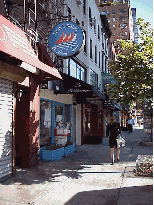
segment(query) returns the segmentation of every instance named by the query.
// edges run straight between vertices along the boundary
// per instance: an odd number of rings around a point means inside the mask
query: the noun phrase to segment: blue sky
[[[153,0],[130,0],[131,9],[132,8],[136,8],[137,16],[137,18],[142,18],[146,21],[144,22],[150,22],[150,25],[151,23],[153,27]]]

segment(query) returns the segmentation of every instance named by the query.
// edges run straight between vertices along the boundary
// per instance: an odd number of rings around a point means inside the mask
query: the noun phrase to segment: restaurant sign
[[[50,34],[49,39],[49,45],[51,50],[58,56],[64,58],[69,58],[69,57],[77,55],[81,50],[83,45],[84,45],[84,35],[81,29],[76,23],[72,22],[62,22],[54,27]]]

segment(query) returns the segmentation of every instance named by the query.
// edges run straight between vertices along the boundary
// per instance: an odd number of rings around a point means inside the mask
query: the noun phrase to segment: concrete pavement
[[[107,138],[104,138],[102,144],[96,145],[86,145],[78,146],[73,154],[67,157],[63,157],[62,160],[55,162],[41,162],[37,167],[29,169],[17,168],[17,175],[0,183],[0,205],[10,204],[11,205],[26,204],[43,205],[41,204],[62,205],[129,205],[134,205],[138,204],[151,205],[153,204],[153,178],[134,176],[133,170],[134,172],[136,158],[140,154],[153,155],[153,147],[142,147],[140,142],[144,136],[143,129],[135,129],[133,133],[129,135],[127,132],[123,132],[126,140],[126,148],[121,149],[120,162],[110,166],[111,161],[110,158],[110,150]]]

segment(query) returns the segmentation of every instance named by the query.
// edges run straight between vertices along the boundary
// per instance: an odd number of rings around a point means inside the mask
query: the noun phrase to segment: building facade
[[[136,8],[131,8],[133,19],[133,25],[134,37],[134,41],[137,45],[138,43],[138,26],[136,24]]]
[[[6,100],[10,99],[7,109],[4,102],[2,106],[3,114],[8,113],[8,109],[12,111],[6,120],[7,122],[7,129],[3,128],[2,120],[0,126],[4,129],[3,135],[4,141],[1,145],[1,158],[5,165],[0,178],[13,174],[15,165],[23,167],[31,167],[38,164],[38,153],[41,148],[49,145],[58,144],[64,145],[68,140],[78,145],[86,143],[100,143],[105,135],[105,117],[104,113],[106,108],[104,108],[105,96],[103,93],[102,78],[102,73],[108,73],[107,63],[112,50],[110,50],[110,41],[111,31],[105,15],[100,14],[95,1],[81,1],[77,0],[73,1],[68,0],[50,1],[27,1],[10,0],[8,1],[1,1],[0,9],[1,15],[1,30],[3,34],[1,37],[1,43],[5,43],[8,39],[8,49],[4,50],[1,48],[7,48],[6,44],[1,47],[0,64],[0,73],[1,95],[8,90],[6,96]],[[82,50],[78,55],[64,59],[55,55],[51,50],[49,43],[49,37],[52,30],[57,24],[65,21],[75,23],[82,29],[84,36],[84,41]],[[7,155],[9,158],[9,165],[5,160]],[[11,146],[10,152],[7,148]],[[10,53],[9,49],[15,52]],[[22,39],[17,42],[17,38]],[[16,52],[19,48],[20,52]],[[6,151],[4,154],[4,147]],[[6,24],[3,25],[6,20]]]
[[[132,12],[130,6],[130,1],[120,0],[116,1],[112,1],[112,2],[108,0],[106,1],[96,0],[99,10],[102,14],[106,15],[112,31],[112,35],[110,40],[116,45],[117,38],[118,39],[130,40],[134,41],[133,22]]]
[[[39,162],[38,158],[39,148],[39,104],[40,102],[39,87],[44,77],[48,77],[56,80],[58,79],[63,79],[57,69],[53,66],[49,66],[39,61],[36,50],[36,46],[34,37],[36,33],[32,33],[32,27],[29,27],[30,22],[24,21],[24,8],[28,8],[23,5],[23,2],[11,1],[1,1],[0,4],[0,61],[0,114],[1,117],[0,122],[0,128],[1,132],[0,135],[1,139],[0,144],[0,180],[2,180],[14,174],[15,174],[15,165],[22,167],[31,167],[36,166]]]

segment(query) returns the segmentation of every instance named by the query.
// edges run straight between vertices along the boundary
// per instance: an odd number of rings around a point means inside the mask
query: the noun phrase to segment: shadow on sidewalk
[[[78,193],[74,196],[67,202],[63,205],[76,205],[80,204],[89,205],[95,205],[99,204],[104,205],[124,205],[129,204],[134,205],[138,204],[142,205],[143,204],[152,205],[153,203],[153,186],[151,185],[147,185],[145,186],[138,186],[126,187],[119,189],[111,189],[97,190],[80,192]]]

